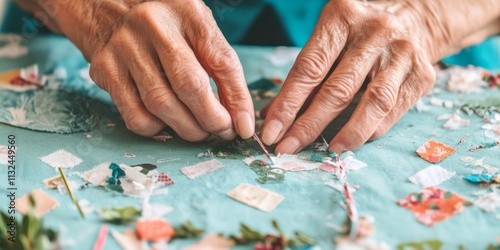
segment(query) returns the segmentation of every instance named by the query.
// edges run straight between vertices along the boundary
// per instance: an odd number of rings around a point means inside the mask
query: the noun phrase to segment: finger
[[[235,135],[230,115],[217,99],[214,94],[211,88],[208,75],[199,63],[191,48],[186,44],[182,37],[178,37],[174,34],[161,34],[163,39],[156,49],[160,58],[161,63],[173,90],[180,100],[187,106],[203,129],[206,131],[219,136],[224,139],[232,139]]]
[[[393,109],[397,109],[396,104],[399,97],[400,87],[407,76],[411,66],[411,62],[406,62],[400,58],[396,60],[392,60],[387,67],[377,72],[372,81],[369,83],[367,88],[351,117],[348,121],[330,143],[330,150],[340,153],[346,150],[354,150],[365,143],[373,134],[380,124]]]
[[[336,117],[348,106],[363,83],[374,64],[377,61],[382,50],[383,42],[379,41],[377,37],[373,37],[362,42],[357,43],[358,46],[353,46],[345,52],[338,65],[322,86],[305,112],[297,120],[286,134],[283,140],[276,146],[276,152],[281,153],[295,153],[316,139],[331,121]]]
[[[112,99],[123,118],[128,129],[140,135],[147,136],[152,136],[160,132],[166,126],[163,122],[148,111],[142,102],[131,78],[126,69],[117,65],[117,61],[115,57],[108,53],[103,52],[98,56],[94,56],[90,69],[90,73],[91,77],[98,85],[109,93]]]
[[[189,141],[199,141],[208,137],[210,134],[203,130],[188,108],[180,101],[168,85],[166,77],[162,72],[161,64],[154,53],[146,50],[139,51],[136,46],[125,47],[127,53],[121,54],[128,59],[122,58],[128,65],[130,71],[145,106],[151,113],[160,119],[169,126],[182,138]]]
[[[408,110],[417,102],[419,98],[430,91],[435,82],[436,76],[431,64],[424,61],[418,66],[413,67],[413,72],[404,83],[400,90],[399,97],[395,107],[380,124],[370,138],[370,140],[378,139],[386,133]],[[422,86],[425,91],[418,91],[415,86]],[[419,92],[419,94],[413,94]]]
[[[192,22],[192,27],[188,31],[187,37],[197,56],[201,64],[206,71],[214,80],[217,86],[221,103],[227,110],[232,118],[234,126],[241,137],[245,139],[249,138],[254,134],[255,126],[255,120],[253,103],[246,83],[244,77],[242,66],[236,53],[230,46],[218,28],[213,18],[209,13],[206,13],[199,22]]]
[[[347,27],[341,22],[335,21],[335,17],[326,12],[331,11],[329,7],[333,3],[329,2],[325,7],[311,37],[303,49],[299,54],[281,90],[270,107],[264,125],[262,135],[262,139],[265,144],[270,145],[280,140],[295,119],[298,112],[313,89],[321,83],[332,66],[334,61],[339,55],[347,39]]]

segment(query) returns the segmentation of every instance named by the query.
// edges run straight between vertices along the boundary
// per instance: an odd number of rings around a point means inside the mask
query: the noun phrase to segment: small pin
[[[67,180],[63,170],[60,166],[58,169],[62,178],[64,185],[73,202],[74,203],[83,219],[85,219],[85,216],[76,198],[76,197],[70,188]]]
[[[258,136],[257,136],[254,132],[253,137],[258,143],[270,161],[273,166],[274,164],[274,163],[271,158],[269,153],[262,142],[261,141]]]

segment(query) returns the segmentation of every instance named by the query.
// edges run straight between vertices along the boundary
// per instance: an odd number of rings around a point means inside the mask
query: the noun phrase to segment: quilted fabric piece
[[[455,149],[449,146],[442,143],[431,140],[429,140],[417,149],[417,154],[424,159],[432,163],[436,163],[441,161],[457,151]]]
[[[418,221],[428,226],[432,226],[438,222],[446,219],[460,212],[465,208],[472,206],[472,203],[461,197],[448,191],[443,190],[435,187],[429,187],[420,191],[410,194],[406,197],[398,201],[397,204],[410,210],[414,213]]]

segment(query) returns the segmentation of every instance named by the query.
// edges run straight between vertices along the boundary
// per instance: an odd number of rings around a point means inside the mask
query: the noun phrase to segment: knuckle
[[[150,131],[149,128],[149,123],[147,119],[146,119],[140,114],[133,112],[128,112],[131,114],[125,118],[125,123],[127,128],[132,131],[138,134],[145,136],[150,136],[154,135],[157,131]]]
[[[355,77],[351,74],[341,74],[343,75],[336,74],[335,76],[331,76],[329,80],[329,84],[324,86],[326,87],[320,92],[326,96],[325,100],[327,100],[329,104],[335,107],[340,107],[348,105],[352,100],[356,93],[355,84]]]
[[[325,55],[326,54],[316,51],[309,52],[304,52],[308,54],[303,54],[298,57],[293,70],[296,74],[299,79],[303,79],[310,83],[317,84],[322,81],[326,73],[328,65],[328,60]]]
[[[185,67],[178,70],[172,74],[172,78],[171,83],[173,90],[178,94],[180,98],[192,97],[195,98],[207,94],[205,90],[206,90],[206,84],[208,84],[208,77],[202,76],[198,73],[192,71],[192,67]]]
[[[167,91],[161,87],[158,87],[147,90],[145,97],[144,104],[148,110],[152,112],[153,113],[157,113],[161,112],[164,113],[168,113],[172,110],[173,96]]]
[[[397,100],[398,91],[394,88],[387,84],[374,84],[369,87],[365,93],[367,100],[371,102],[373,108],[375,108],[375,111],[378,116],[381,117],[385,116],[390,113],[396,104]]]
[[[232,73],[237,72],[241,68],[240,66],[239,59],[234,50],[229,46],[224,44],[216,51],[212,50],[212,49],[208,52],[207,59],[209,63],[209,67],[215,72],[225,76]]]

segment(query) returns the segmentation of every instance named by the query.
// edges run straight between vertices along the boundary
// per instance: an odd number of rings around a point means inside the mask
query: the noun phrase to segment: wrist
[[[49,14],[60,29],[62,33],[78,47],[86,59],[90,61],[96,51],[108,41],[113,31],[113,27],[121,23],[122,18],[129,8],[122,1],[106,0],[81,0],[75,1],[70,0],[66,1],[41,1],[40,6]]]
[[[470,1],[464,0],[460,1],[454,0],[423,0],[419,1],[405,0],[400,1],[404,5],[398,15],[403,21],[409,32],[420,39],[421,47],[426,51],[431,62],[435,62],[446,56],[455,52],[463,48],[480,42],[490,36],[500,32],[500,1],[496,0],[480,0]]]

